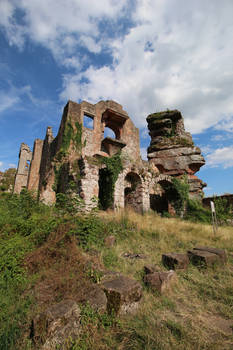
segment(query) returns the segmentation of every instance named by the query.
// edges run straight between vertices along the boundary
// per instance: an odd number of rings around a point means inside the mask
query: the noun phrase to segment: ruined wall
[[[29,173],[29,169],[32,156],[32,153],[28,145],[22,143],[20,149],[19,155],[19,159],[17,171],[15,179],[14,192],[19,194],[23,188],[27,188],[28,177]]]
[[[233,194],[224,194],[224,195],[209,197],[203,198],[202,202],[205,207],[210,209],[210,202],[213,201],[215,200],[213,199],[223,199],[227,201],[227,204],[230,208],[230,205],[233,209]]]
[[[104,177],[109,175],[106,162],[104,160],[120,153],[123,169],[118,175],[115,185],[113,196],[113,202],[109,207],[113,209],[130,207],[139,212],[147,211],[151,208],[160,212],[166,211],[175,213],[167,192],[167,188],[172,186],[172,178],[186,175],[190,186],[190,197],[200,199],[203,194],[202,189],[204,185],[195,174],[205,162],[198,147],[194,147],[191,135],[185,131],[182,117],[179,111],[169,111],[152,114],[147,117],[149,131],[151,138],[151,143],[148,149],[148,162],[142,160],[140,155],[139,132],[121,105],[113,101],[101,101],[95,104],[91,104],[85,101],[78,104],[69,100],[64,109],[61,122],[57,136],[54,139],[51,127],[48,127],[44,141],[36,140],[34,144],[33,157],[28,146],[22,143],[19,164],[15,184],[15,192],[19,193],[23,187],[39,192],[39,199],[50,205],[56,201],[56,193],[65,193],[72,198],[76,196],[83,200],[84,210],[89,210],[95,206],[98,199],[101,201],[104,194],[104,187],[106,183]],[[105,128],[110,128],[116,137],[105,137]],[[91,123],[84,124],[84,119]],[[29,160],[31,163],[29,171]]]
[[[37,192],[39,187],[39,173],[42,155],[42,152],[44,140],[36,139],[34,143],[32,158],[30,166],[28,179],[27,186],[28,190]]]

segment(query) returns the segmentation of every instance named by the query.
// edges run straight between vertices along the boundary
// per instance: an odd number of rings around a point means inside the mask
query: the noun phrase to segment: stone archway
[[[138,212],[142,212],[143,208],[142,193],[142,182],[140,177],[137,173],[131,171],[131,172],[127,173],[124,180],[124,205],[125,207],[129,207],[133,209]]]
[[[168,213],[173,216],[177,213],[174,207],[174,203],[177,199],[178,197],[178,193],[173,185],[171,180],[169,179],[163,178],[165,179],[160,179],[157,183],[155,192],[152,194],[150,194],[150,208],[155,211],[161,214]]]

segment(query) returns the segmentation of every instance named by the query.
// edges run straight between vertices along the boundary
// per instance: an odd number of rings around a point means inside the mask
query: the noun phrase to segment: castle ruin
[[[151,209],[161,212],[166,211],[174,215],[175,209],[170,196],[176,193],[172,190],[173,178],[185,179],[189,186],[189,194],[190,198],[201,200],[203,196],[202,190],[205,185],[195,174],[205,162],[199,148],[194,146],[191,135],[185,131],[181,113],[177,110],[151,114],[147,118],[148,125],[151,142],[148,148],[148,161],[142,160],[140,154],[139,130],[135,127],[127,112],[123,110],[121,105],[113,101],[101,101],[96,104],[91,104],[85,101],[78,103],[69,101],[65,107],[57,137],[53,136],[51,127],[48,127],[44,141],[36,138],[32,152],[26,144],[21,144],[18,167],[15,180],[14,193],[20,193],[23,187],[38,194],[39,199],[47,204],[55,203],[57,193],[68,193],[72,195],[78,195],[83,201],[85,209],[89,210],[95,206],[97,199],[103,209],[110,208],[114,209],[118,208],[133,207],[136,211],[143,212]],[[104,132],[107,127],[114,132],[114,137],[104,137]],[[113,193],[106,193],[110,189]],[[114,165],[117,169],[114,173]]]

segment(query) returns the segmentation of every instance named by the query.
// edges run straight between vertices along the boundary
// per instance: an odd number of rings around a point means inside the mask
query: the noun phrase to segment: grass
[[[233,349],[232,329],[233,325],[233,254],[233,227],[219,227],[218,235],[214,235],[211,225],[190,222],[172,218],[162,218],[154,213],[140,215],[133,212],[100,212],[94,215],[74,216],[37,204],[26,192],[22,196],[0,196],[0,335],[0,350],[22,349],[32,350],[36,349],[29,337],[30,322],[39,313],[51,305],[64,299],[73,299],[80,305],[82,332],[77,340],[67,343],[67,350],[117,349],[122,350],[133,349],[137,350],[152,349],[202,350]],[[228,261],[226,265],[205,269],[201,269],[191,266],[185,271],[178,271],[177,283],[162,296],[153,292],[143,285],[144,264],[155,264],[165,271],[160,259],[163,252],[184,252],[196,245],[206,245],[225,249],[228,253]],[[92,283],[99,283],[104,269],[117,271],[138,280],[143,286],[143,299],[136,315],[127,315],[119,317],[97,314],[88,305],[84,305],[85,293],[92,287]],[[109,248],[104,245],[104,238],[113,234],[116,238],[115,246]],[[144,259],[132,259],[123,257],[124,253],[142,254]]]

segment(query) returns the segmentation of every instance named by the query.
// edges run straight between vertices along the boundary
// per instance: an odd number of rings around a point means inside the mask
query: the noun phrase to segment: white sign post
[[[214,234],[218,233],[217,232],[218,227],[217,224],[217,220],[216,215],[215,206],[213,201],[210,201],[211,210],[212,216],[212,222]]]

